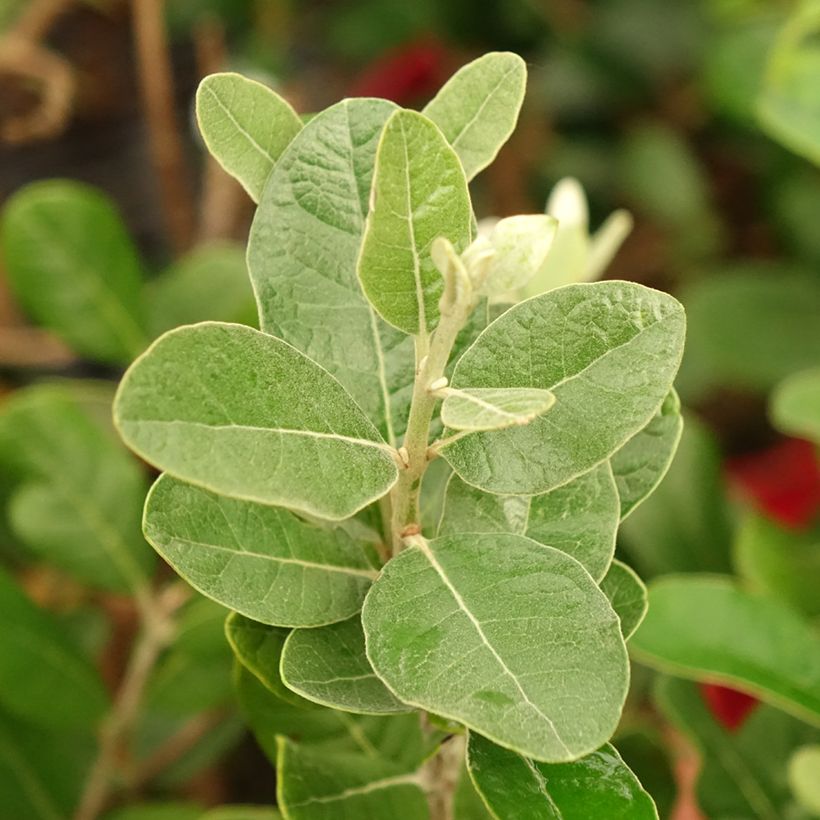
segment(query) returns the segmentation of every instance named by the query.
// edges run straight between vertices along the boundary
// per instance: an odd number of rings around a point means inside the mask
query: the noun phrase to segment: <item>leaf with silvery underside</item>
[[[467,751],[468,770],[476,788],[494,817],[500,820],[584,820],[595,817],[610,820],[657,820],[658,812],[652,799],[613,747],[607,744],[590,754],[574,762],[545,764],[503,749],[471,731]]]
[[[634,571],[625,564],[617,560],[613,560],[606,574],[600,583],[600,587],[611,603],[621,622],[621,630],[625,640],[629,640],[645,616],[648,608],[646,587]]]
[[[381,316],[390,324],[408,334],[424,335],[437,324],[439,312],[438,304],[444,287],[443,279],[432,259],[430,249],[434,239],[444,235],[460,253],[471,240],[472,212],[467,184],[459,159],[435,124],[419,113],[400,109],[391,115],[384,127],[376,156],[370,204],[357,270],[365,295]]]
[[[30,722],[49,728],[70,728],[87,729],[93,727],[105,713],[108,706],[108,697],[97,672],[52,616],[39,608],[20,590],[11,576],[0,569],[0,609],[9,626],[0,633],[0,705],[12,713]]]
[[[644,500],[651,494],[665,476],[674,457],[683,429],[683,420],[680,410],[680,400],[673,389],[647,425],[637,433],[610,458],[621,503],[621,518],[625,518]]]
[[[0,793],[3,815],[11,820],[64,820],[69,817],[76,806],[84,780],[95,753],[95,743],[91,734],[56,731],[51,727],[38,727],[0,711]]]
[[[610,737],[618,721],[628,685],[628,661],[616,614],[584,568],[570,556],[524,537],[508,534],[464,534],[425,541],[419,538],[387,564],[369,592],[362,613],[369,660],[379,676],[402,701],[458,721],[505,746],[543,761],[572,760],[597,748]]]
[[[441,410],[442,421],[446,427],[455,430],[482,431],[504,429],[509,427],[526,425],[539,416],[547,412],[555,402],[555,396],[550,391],[530,388],[465,388],[460,390],[452,389],[447,391]]]
[[[605,463],[574,480],[546,494],[535,496],[505,496],[486,493],[467,484],[456,475],[451,476],[447,486],[443,513],[439,528],[439,535],[456,535],[469,532],[483,533],[502,532],[524,535],[542,544],[559,549],[579,561],[597,582],[603,577],[612,560],[619,517],[619,500],[609,465]]]
[[[345,619],[359,611],[365,594],[376,574],[363,547],[340,528],[322,528],[304,522],[285,509],[227,498],[165,476],[157,481],[146,500],[145,536],[184,579],[205,595],[254,620],[277,626],[318,626]]]
[[[242,666],[250,672],[267,688],[280,699],[298,706],[309,706],[306,701],[284,685],[280,673],[280,664],[282,651],[285,641],[291,630],[286,628],[272,626],[252,620],[236,612],[231,612],[225,620],[225,635],[236,658]]]
[[[90,186],[63,180],[49,180],[32,184],[17,192],[6,204],[0,226],[0,243],[5,272],[11,287],[24,310],[40,324],[54,331],[80,356],[113,364],[125,363],[143,350],[148,341],[142,302],[142,267],[136,250],[117,211],[108,199]]]
[[[210,322],[172,330],[161,337],[129,368],[120,384],[114,404],[115,421],[125,442],[146,461],[178,478],[232,498],[263,504],[276,504],[332,520],[344,519],[386,493],[398,477],[396,463],[378,432],[339,383],[322,368],[283,341],[244,326]]]
[[[419,775],[388,761],[376,761],[359,754],[323,753],[293,743],[285,738],[279,738],[277,768],[277,802],[289,820],[326,820],[331,817],[369,818],[387,818],[400,817],[404,820],[425,820],[429,817],[426,797],[421,788]]]
[[[239,181],[254,201],[259,201],[266,182],[278,158],[302,127],[301,120],[289,103],[265,85],[235,73],[226,72],[209,75],[201,81],[196,96],[196,114],[201,134],[210,153],[228,173]]]
[[[284,736],[324,751],[360,753],[375,761],[390,760],[407,767],[417,767],[431,752],[442,739],[441,733],[435,732],[429,738],[423,734],[420,720],[416,713],[386,716],[368,715],[359,716],[317,705],[305,700],[298,705],[284,701],[277,697],[247,669],[237,664],[235,671],[235,687],[240,710],[267,757],[275,764],[277,737]]]
[[[464,66],[443,86],[431,102],[423,109],[423,113],[437,124],[460,158],[468,180],[489,165],[515,128],[526,88],[527,73],[525,61],[517,55],[509,52],[491,52]]]
[[[766,704],[760,704],[753,710],[739,728],[733,731],[720,724],[709,710],[697,685],[681,679],[661,678],[655,692],[655,701],[664,717],[676,728],[685,734],[699,751],[702,763],[695,787],[698,804],[708,818],[753,818],[757,820],[782,820],[787,817],[803,817],[800,813],[791,814],[795,801],[784,773],[785,764],[794,750],[818,739],[818,730]]]
[[[257,324],[256,307],[247,273],[244,248],[240,244],[216,243],[199,247],[178,260],[147,286],[146,294],[151,330],[156,335],[178,326],[208,320],[235,322],[253,326]]]
[[[259,309],[261,329],[287,341],[336,376],[392,445],[398,433],[394,431],[394,392],[405,390],[414,373],[413,340],[381,320],[362,293],[356,269],[368,205],[377,145],[384,123],[397,107],[386,100],[350,99],[334,105],[311,120],[283,153],[262,196],[251,230],[248,249],[248,265]]]
[[[744,690],[816,726],[820,726],[820,637],[795,611],[774,599],[749,594],[739,589],[728,576],[666,576],[649,585],[649,612],[633,637],[630,647],[636,659],[659,670],[684,677],[721,683]]]
[[[109,423],[95,417],[102,404],[110,418],[110,398],[93,388],[78,390],[75,384],[47,384],[20,390],[0,408],[0,460],[14,485],[8,508],[9,522],[16,536],[31,552],[92,586],[123,593],[146,587],[156,561],[139,530],[147,482],[139,466],[115,437]]]
[[[281,673],[285,685],[308,700],[333,708],[360,714],[388,714],[412,711],[410,707],[398,700],[375,674],[366,656],[364,635],[359,617],[355,616],[345,621],[316,629],[295,629],[288,637],[282,652]]]
[[[610,281],[601,283],[569,285],[523,302],[503,313],[479,337],[459,361],[452,378],[452,387],[535,388],[553,391],[557,400],[552,410],[524,427],[470,434],[445,446],[440,450],[461,477],[470,484],[494,493],[542,494],[571,480],[607,459],[650,421],[669,391],[682,354],[685,329],[684,310],[673,297],[633,283]]]

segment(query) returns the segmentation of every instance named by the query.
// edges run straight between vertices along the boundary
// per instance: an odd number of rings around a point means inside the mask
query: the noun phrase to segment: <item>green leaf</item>
[[[522,58],[510,52],[491,52],[464,66],[444,85],[432,101],[423,109],[423,113],[438,125],[460,158],[468,180],[489,165],[515,128],[525,92],[527,75],[526,65]]]
[[[340,102],[315,117],[292,142],[275,168],[252,225],[248,250],[248,264],[258,303],[261,329],[287,341],[336,376],[392,445],[407,411],[414,369],[413,339],[383,323],[364,297],[355,271],[366,217],[377,144],[385,122],[396,107],[385,100],[353,99]]]
[[[233,611],[225,620],[225,635],[238,661],[275,695],[282,700],[301,706],[307,706],[306,701],[283,684],[280,673],[280,664],[282,651],[286,638],[291,633],[289,629],[271,626],[247,618]]]
[[[372,669],[365,653],[365,640],[360,618],[356,616],[345,621],[316,629],[295,629],[289,636],[282,651],[281,670],[282,679],[286,686],[308,700],[337,709],[362,714],[386,714],[409,711],[410,707],[398,700],[385,686]]]
[[[436,126],[420,113],[400,109],[392,114],[385,125],[376,156],[370,207],[357,266],[358,275],[367,298],[385,320],[405,333],[424,335],[436,325],[439,313],[438,304],[443,291],[443,280],[431,257],[430,248],[434,239],[444,235],[460,253],[470,241],[472,212],[467,184],[458,158]]]
[[[619,519],[619,500],[609,465],[605,464],[546,494],[534,496],[502,496],[485,493],[467,484],[454,474],[447,485],[443,514],[439,528],[439,535],[457,535],[461,533],[512,533],[526,536],[542,544],[559,549],[579,561],[595,580],[600,580],[606,572],[615,550],[615,540]]]
[[[634,571],[628,566],[617,560],[613,560],[600,584],[601,589],[609,600],[613,608],[618,615],[621,623],[621,630],[625,640],[629,640],[644,618],[648,608],[646,587]]]
[[[0,611],[9,626],[0,633],[0,704],[11,712],[31,722],[49,728],[88,728],[96,724],[108,708],[108,699],[99,675],[51,616],[33,604],[5,571],[0,570]]]
[[[789,377],[778,385],[772,398],[770,412],[774,425],[788,434],[806,438],[820,442],[820,368],[798,372]]]
[[[680,400],[673,389],[649,422],[612,456],[611,463],[621,503],[621,518],[625,518],[656,489],[668,471],[678,446],[683,429],[683,420],[680,410]]]
[[[176,262],[148,285],[146,299],[150,312],[150,325],[155,336],[178,326],[208,320],[215,320],[253,325],[257,322],[255,304],[247,273],[244,248],[239,245],[220,243],[197,248]]]
[[[14,820],[66,820],[75,807],[89,766],[95,753],[93,739],[88,735],[65,734],[17,720],[0,711],[0,796],[4,816]]]
[[[567,820],[597,817],[609,820],[657,820],[658,814],[652,799],[612,746],[607,744],[591,754],[573,762],[544,764],[504,749],[475,734],[470,732],[467,757],[470,776],[493,816],[502,820],[513,817],[517,820]]]
[[[145,695],[145,707],[153,714],[168,716],[189,716],[222,706],[232,697],[232,683],[230,675],[231,651],[225,640],[224,631],[225,609],[206,599],[195,595],[180,612],[174,642],[170,648],[161,658],[150,677]]]
[[[300,520],[287,510],[223,497],[163,475],[153,487],[146,502],[145,536],[184,579],[205,595],[254,620],[278,626],[319,626],[350,617],[359,610],[367,590],[377,573],[370,564],[363,546],[340,528],[324,529]]]
[[[450,429],[476,431],[494,430],[526,425],[549,410],[555,402],[555,396],[550,391],[530,388],[474,388],[476,389],[448,390],[441,411],[442,422]]]
[[[9,283],[23,308],[37,322],[54,331],[74,350],[82,356],[110,363],[125,363],[139,353],[147,343],[141,299],[142,277],[141,264],[127,231],[112,203],[96,190],[80,183],[58,180],[49,180],[28,185],[8,200],[0,224],[0,246]]]
[[[211,809],[201,816],[198,820],[280,820],[281,816],[279,812],[274,808],[265,806],[243,805],[226,805]]]
[[[710,713],[697,686],[690,682],[677,679],[660,679],[655,698],[663,714],[692,740],[701,752],[702,764],[696,787],[698,803],[708,818],[754,818],[758,820],[779,820],[793,816],[790,812],[793,800],[785,777],[784,766],[791,753],[805,743],[814,741],[818,736],[817,730],[765,704],[758,705],[738,730],[732,731],[719,724]]]
[[[626,653],[615,613],[588,573],[571,557],[521,536],[506,534],[469,534],[417,541],[386,564],[364,603],[362,618],[367,641],[367,656],[379,676],[402,701],[460,722],[507,747],[541,760],[565,762],[595,749],[610,737],[619,718],[628,683]]]
[[[0,459],[17,482],[8,509],[11,526],[21,541],[38,556],[91,585],[121,593],[147,586],[155,559],[139,531],[146,481],[140,468],[113,435],[108,424],[104,426],[90,412],[79,391],[68,385],[40,385],[19,391],[0,408]],[[104,401],[110,414],[110,402]]]
[[[104,816],[104,820],[199,820],[202,816],[202,809],[194,804],[175,801],[165,802],[147,803],[125,806],[108,813]]]
[[[788,765],[788,779],[792,791],[802,806],[815,814],[820,814],[820,744],[802,746],[790,757]]]
[[[793,610],[774,600],[749,594],[737,589],[729,578],[702,576],[671,576],[651,583],[649,589],[649,612],[632,639],[630,647],[638,660],[661,670],[685,677],[724,683],[749,692],[804,720],[820,725],[820,638]]]
[[[226,72],[210,75],[202,80],[196,93],[196,115],[201,133],[209,151],[226,172],[238,180],[255,202],[259,202],[266,182],[277,160],[302,127],[301,120],[289,103],[265,85],[235,73]]]
[[[575,478],[611,456],[650,421],[670,389],[682,353],[685,323],[682,307],[671,297],[630,282],[608,282],[567,286],[535,297],[508,310],[491,324],[457,362],[452,387],[534,388],[552,390],[557,400],[550,412],[524,427],[472,434],[442,447],[442,453],[466,482],[493,493],[542,494]]]
[[[283,341],[243,326],[208,322],[171,331],[160,338],[129,368],[119,387],[114,406],[115,421],[125,442],[145,460],[179,478],[230,497],[256,503],[282,505],[325,518],[344,519],[388,491],[397,478],[397,466],[377,431],[346,392],[328,373]]]
[[[419,776],[389,762],[372,760],[362,755],[318,753],[280,737],[277,764],[277,800],[288,820],[325,820],[332,817],[369,818],[400,817],[404,820],[425,820],[428,816],[427,800],[420,786]]]
[[[732,530],[723,474],[722,458],[713,435],[697,418],[688,416],[679,447],[667,475],[652,496],[631,513],[620,527],[621,541],[630,562],[645,577],[661,573],[706,571],[729,572]]]
[[[820,526],[804,531],[797,531],[780,526],[775,522],[760,514],[749,513],[737,532],[734,545],[733,558],[738,574],[744,578],[754,590],[771,594],[811,617],[820,616],[820,600],[817,592],[820,587]]]

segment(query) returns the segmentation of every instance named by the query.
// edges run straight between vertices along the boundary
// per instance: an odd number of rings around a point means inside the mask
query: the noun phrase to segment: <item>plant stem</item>
[[[423,772],[428,799],[431,820],[454,820],[453,800],[457,786],[462,762],[464,758],[466,739],[464,735],[455,734],[442,744],[437,754],[429,760]]]
[[[111,710],[101,728],[98,755],[88,775],[74,820],[95,820],[105,808],[109,798],[121,744],[132,728],[138,716],[145,689],[152,671],[162,651],[172,639],[174,626],[171,616],[187,597],[188,589],[175,584],[160,592],[153,601],[153,607],[141,609],[143,621],[142,628]]]

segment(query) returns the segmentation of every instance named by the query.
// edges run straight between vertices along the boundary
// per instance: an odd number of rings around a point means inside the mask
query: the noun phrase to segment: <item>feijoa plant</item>
[[[512,216],[478,232],[467,183],[491,162],[514,128],[525,91],[525,63],[513,54],[491,53],[461,69],[420,114],[379,99],[345,99],[305,123],[273,91],[232,73],[205,78],[196,97],[199,122],[207,147],[258,203],[246,254],[262,330],[214,321],[176,328],[157,339],[126,372],[114,403],[115,421],[126,444],[163,472],[145,502],[144,531],[155,548],[196,589],[234,611],[226,625],[238,662],[236,681],[240,703],[262,747],[277,762],[279,806],[288,818],[452,816],[452,795],[464,755],[473,783],[493,817],[656,817],[654,804],[608,742],[616,729],[630,678],[625,644],[645,610],[645,591],[632,570],[612,559],[618,523],[659,483],[677,445],[681,414],[671,386],[681,358],[685,328],[683,309],[672,297],[634,283],[582,281],[601,261],[560,272],[561,288],[544,279],[557,221],[549,215]],[[425,505],[441,503],[445,501],[438,529],[422,526]],[[539,291],[516,303],[532,281],[542,282]]]

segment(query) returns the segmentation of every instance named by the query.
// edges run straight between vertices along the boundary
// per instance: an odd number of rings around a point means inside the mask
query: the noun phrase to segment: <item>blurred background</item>
[[[235,70],[269,84],[307,115],[345,96],[379,96],[420,108],[460,65],[488,50],[514,50],[527,60],[530,84],[519,127],[496,161],[472,186],[478,217],[542,211],[551,189],[562,178],[575,177],[586,192],[592,229],[618,208],[631,212],[635,224],[603,276],[636,281],[674,293],[688,309],[688,341],[678,386],[687,421],[677,458],[658,492],[624,522],[618,548],[645,580],[668,573],[734,573],[745,587],[772,594],[814,624],[820,612],[820,487],[815,428],[772,421],[772,403],[781,383],[820,365],[820,23],[817,3],[773,0],[157,0],[0,0],[0,204],[5,204],[0,246],[0,412],[21,413],[56,379],[99,428],[105,428],[110,388],[144,340],[109,340],[95,330],[112,258],[125,268],[132,302],[121,324],[137,321],[146,339],[176,324],[210,318],[256,322],[242,254],[254,206],[242,189],[206,156],[192,113],[198,80],[214,71]],[[135,800],[172,797],[199,805],[273,799],[273,777],[232,706],[221,609],[200,599],[185,604],[181,637],[159,665],[137,733]],[[102,663],[109,686],[117,682],[135,627],[135,605],[117,586],[78,574],[48,551],[65,533],[42,531],[12,500],[19,485],[45,464],[78,482],[77,464],[93,460],[78,438],[63,446],[69,421],[46,414],[30,425],[0,421],[0,499],[7,513],[0,527],[0,560],[34,599]],[[657,801],[662,818],[722,817],[709,784],[693,786],[708,732],[679,714],[665,713],[651,698],[652,674],[636,665],[631,706],[617,745]],[[733,738],[757,704],[747,697],[706,684],[698,690],[718,730]],[[785,748],[768,776],[783,799],[768,813],[735,813],[734,817],[790,817]],[[9,716],[0,691],[0,732],[27,732]],[[72,778],[67,776],[56,803],[71,805]],[[36,231],[16,230],[32,211],[39,214]]]

